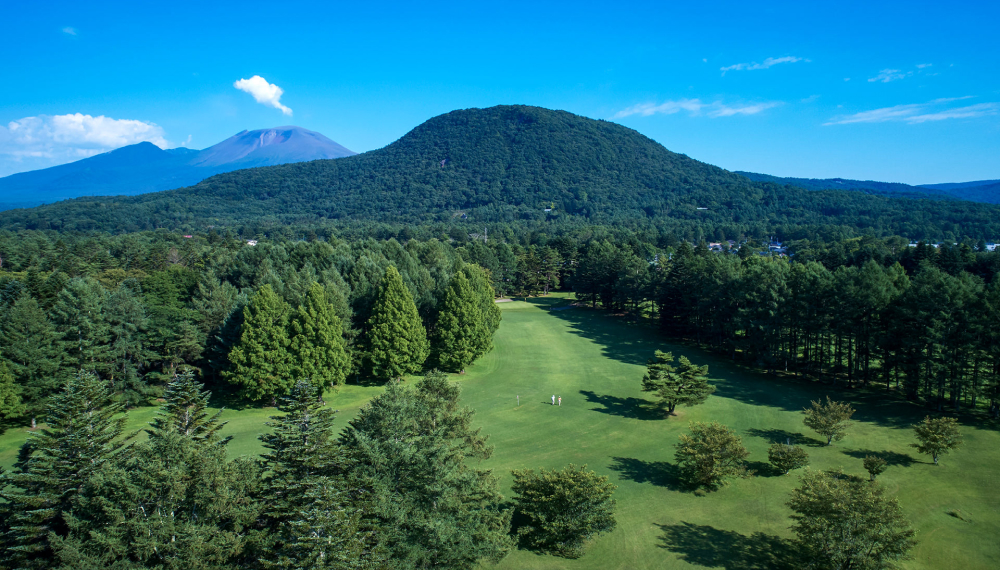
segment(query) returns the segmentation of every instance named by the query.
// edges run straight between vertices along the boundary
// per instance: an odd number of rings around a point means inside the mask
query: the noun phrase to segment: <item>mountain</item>
[[[1000,204],[1000,180],[984,180],[982,181],[976,181],[960,183],[951,183],[923,185],[921,187],[945,192],[955,197],[973,201]]]
[[[920,199],[953,199],[995,204],[1000,204],[1000,180],[990,180],[959,183],[951,183],[920,185],[916,186],[899,183],[854,180],[838,178],[828,179],[820,179],[780,177],[765,174],[737,171],[737,173],[757,182],[767,182],[790,185],[811,190],[847,190],[864,192],[869,194],[893,197],[906,197]]]
[[[868,194],[892,197],[906,197],[920,199],[947,199],[953,197],[948,192],[924,186],[915,186],[899,183],[854,180],[841,178],[823,179],[780,177],[764,174],[740,171],[735,172],[756,182],[769,182],[777,184],[790,185],[810,190],[839,190],[860,191]]]
[[[756,181],[671,151],[633,130],[611,122],[585,118],[565,112],[524,105],[458,110],[430,119],[385,148],[336,160],[319,160],[229,172],[213,176],[191,187],[130,197],[85,198],[3,214],[0,228],[127,231],[162,228],[192,231],[235,226],[251,232],[282,224],[319,225],[348,221],[402,224],[457,221],[498,224],[597,224],[643,228],[680,235],[732,235],[825,226],[899,234],[914,238],[1000,237],[1000,207],[953,200],[894,198],[840,190],[811,191],[790,185]]]
[[[318,133],[293,126],[242,132],[202,151],[181,148],[165,150],[145,141],[75,162],[40,170],[15,174],[0,179],[0,201],[9,205],[33,206],[38,204],[82,196],[133,195],[193,185],[213,175],[238,169],[320,159],[338,158],[357,154]]]

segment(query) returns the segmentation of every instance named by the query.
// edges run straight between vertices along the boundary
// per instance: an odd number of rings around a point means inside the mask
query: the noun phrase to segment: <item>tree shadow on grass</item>
[[[825,446],[825,442],[810,437],[798,432],[791,432],[779,429],[763,429],[751,428],[745,431],[750,436],[762,438],[773,443],[786,443],[790,440],[792,444],[806,445],[812,447],[821,447]]]
[[[751,460],[746,462],[747,469],[754,473],[752,474],[757,477],[772,477],[785,475],[771,465],[770,463],[759,461],[755,461]]]
[[[592,410],[611,415],[615,415],[623,417],[649,421],[656,420],[662,420],[666,417],[664,413],[647,400],[639,398],[628,397],[624,398],[610,395],[601,395],[589,390],[581,390],[580,392],[589,402],[601,405],[604,408],[592,408]]]
[[[645,461],[637,458],[613,457],[613,463],[608,467],[614,471],[620,473],[622,478],[639,483],[647,483],[677,491],[693,490],[682,481],[679,468],[675,465],[666,462],[654,461]]]
[[[791,541],[779,537],[758,532],[748,536],[732,531],[719,530],[711,526],[682,522],[675,525],[658,525],[663,532],[660,538],[659,547],[678,554],[680,559],[695,565],[730,570],[793,570],[802,567],[797,548]]]
[[[905,453],[901,453],[892,451],[877,451],[866,449],[853,450],[843,451],[844,454],[858,459],[863,459],[868,456],[878,456],[885,460],[889,466],[895,466],[908,467],[915,463],[920,462],[911,456]]]

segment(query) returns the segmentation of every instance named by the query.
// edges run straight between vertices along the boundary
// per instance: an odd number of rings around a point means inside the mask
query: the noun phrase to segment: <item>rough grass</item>
[[[457,379],[463,384],[463,401],[478,411],[476,419],[497,449],[487,464],[509,485],[511,468],[558,468],[570,463],[585,464],[616,482],[618,529],[590,544],[583,558],[571,560],[519,550],[500,563],[499,568],[661,569],[709,567],[731,570],[789,568],[789,513],[784,504],[799,475],[775,476],[766,468],[766,447],[772,442],[791,438],[807,448],[813,468],[838,468],[864,476],[863,456],[882,452],[891,466],[878,478],[896,495],[918,531],[919,546],[904,567],[912,569],[952,568],[989,569],[1000,567],[1000,475],[1000,436],[995,429],[966,419],[962,427],[966,443],[960,451],[944,456],[938,468],[908,446],[913,440],[909,426],[926,415],[923,409],[870,394],[844,392],[817,384],[781,381],[752,372],[697,350],[664,342],[652,329],[589,309],[547,310],[567,303],[561,296],[501,304],[504,320],[495,340],[496,348]],[[673,463],[673,445],[689,421],[713,421],[729,425],[742,435],[759,475],[709,494],[695,494],[680,486]],[[657,347],[710,365],[710,376],[719,389],[704,406],[678,409],[676,417],[664,418],[652,409],[639,387],[645,361]],[[828,447],[802,424],[801,408],[824,395],[851,401],[858,411],[845,439]],[[256,437],[273,408],[226,412],[233,456],[260,451]],[[348,386],[326,397],[344,423],[379,387]],[[25,430],[10,430],[0,438],[0,464],[10,466]],[[132,411],[129,422],[139,428],[153,416],[152,408]],[[562,407],[550,406],[551,395],[563,397]]]

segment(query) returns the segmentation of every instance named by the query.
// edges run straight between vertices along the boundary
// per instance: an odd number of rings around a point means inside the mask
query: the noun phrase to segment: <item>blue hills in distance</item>
[[[768,182],[789,185],[810,190],[840,190],[857,191],[890,197],[922,199],[953,199],[996,204],[1000,204],[1000,180],[988,180],[957,183],[930,184],[917,186],[898,183],[853,180],[840,178],[824,179],[781,177],[764,174],[736,171],[736,173],[758,182]]]
[[[273,128],[241,132],[217,144],[202,150],[179,148],[164,150],[149,142],[134,144],[74,162],[39,170],[20,173],[0,178],[0,210],[32,206],[83,196],[134,195],[189,186],[216,174],[247,168],[350,156],[357,154],[319,133],[295,126]]]

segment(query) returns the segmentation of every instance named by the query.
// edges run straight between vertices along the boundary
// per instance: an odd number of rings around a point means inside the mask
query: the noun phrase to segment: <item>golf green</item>
[[[564,295],[502,303],[503,323],[495,338],[495,349],[455,379],[463,385],[463,401],[477,411],[475,421],[495,446],[494,456],[484,464],[500,476],[506,489],[512,468],[559,468],[570,463],[585,464],[616,483],[618,529],[591,542],[584,557],[572,560],[517,550],[498,565],[505,569],[539,568],[646,569],[696,568],[761,569],[777,567],[788,553],[789,513],[785,503],[799,475],[773,476],[766,466],[768,444],[790,438],[807,447],[813,469],[843,468],[850,473],[863,474],[862,457],[881,452],[891,463],[879,480],[896,496],[918,532],[914,558],[903,566],[912,569],[1000,569],[1000,476],[1000,434],[967,420],[963,422],[964,448],[942,457],[940,467],[914,452],[911,425],[926,414],[922,408],[882,397],[876,392],[857,394],[814,383],[781,381],[737,366],[710,354],[665,342],[652,328],[586,308],[568,308]],[[690,421],[714,421],[733,427],[743,438],[758,475],[709,494],[694,494],[678,486],[673,460],[674,443]],[[678,409],[676,416],[665,419],[650,410],[640,388],[645,362],[659,348],[710,366],[709,376],[718,389],[705,405]],[[826,395],[851,402],[858,411],[845,439],[827,447],[802,424],[801,408]],[[224,412],[232,455],[258,452],[256,437],[273,408]],[[347,386],[326,398],[344,424],[380,387]],[[17,429],[0,436],[0,463],[9,468],[26,430]],[[138,428],[154,415],[151,408],[132,411],[129,422]],[[551,396],[562,397],[561,405],[552,406]]]

